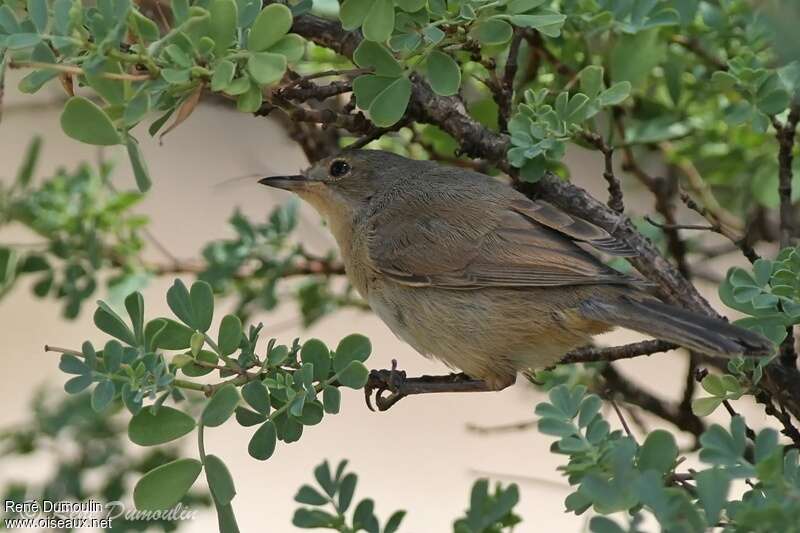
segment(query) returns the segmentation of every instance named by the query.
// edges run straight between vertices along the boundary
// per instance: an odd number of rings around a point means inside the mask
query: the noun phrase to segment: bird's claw
[[[366,402],[369,409],[375,411],[372,402],[372,396],[374,391],[375,401],[375,405],[379,411],[386,411],[401,399],[407,395],[402,392],[402,386],[406,379],[406,372],[397,370],[397,361],[393,359],[391,370],[372,370],[369,375],[368,381],[364,389]],[[387,391],[391,393],[385,396],[383,395]]]

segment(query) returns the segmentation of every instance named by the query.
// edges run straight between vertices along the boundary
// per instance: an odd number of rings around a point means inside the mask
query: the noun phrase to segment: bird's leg
[[[513,384],[514,380],[500,385],[492,386],[485,381],[471,378],[463,373],[457,373],[441,376],[433,376],[425,375],[413,378],[408,378],[405,372],[397,370],[397,361],[392,359],[392,368],[388,370],[371,370],[365,389],[365,396],[368,407],[374,411],[372,403],[372,394],[375,393],[375,405],[379,411],[386,411],[405,396],[417,394],[452,392],[480,392],[499,391]],[[382,394],[387,391],[392,393],[386,396]]]

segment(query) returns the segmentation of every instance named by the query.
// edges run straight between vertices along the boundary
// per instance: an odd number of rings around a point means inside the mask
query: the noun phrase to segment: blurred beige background
[[[405,399],[385,414],[368,412],[361,392],[344,392],[341,413],[306,431],[299,443],[279,446],[271,461],[258,463],[247,455],[247,442],[252,431],[233,422],[207,432],[207,450],[223,457],[231,469],[238,491],[234,504],[242,532],[295,532],[290,520],[296,506],[292,498],[300,483],[312,480],[312,468],[322,460],[348,458],[359,479],[356,497],[372,496],[382,520],[397,508],[409,510],[401,532],[446,532],[467,506],[471,484],[480,476],[519,484],[522,496],[517,511],[525,520],[515,531],[582,531],[591,513],[578,517],[564,512],[563,501],[570,489],[556,470],[562,458],[549,452],[551,439],[532,430],[481,436],[467,429],[467,424],[492,425],[531,420],[541,394],[522,383],[500,393],[441,395]],[[289,196],[246,180],[214,187],[226,179],[247,174],[294,173],[305,165],[303,154],[275,123],[212,105],[202,105],[183,125],[165,137],[162,147],[142,130],[139,134],[155,185],[139,211],[151,216],[151,229],[179,258],[195,258],[204,242],[232,234],[226,221],[236,206],[258,220]],[[57,356],[42,351],[45,343],[77,348],[85,339],[103,340],[91,321],[93,305],[87,304],[77,321],[65,322],[53,300],[36,300],[24,282],[0,302],[0,427],[24,420],[32,386],[46,382],[59,391],[66,377],[57,368]],[[36,133],[44,137],[43,158],[36,176],[45,177],[58,166],[96,160],[98,151],[65,137],[58,124],[58,91],[52,84],[36,96],[18,95],[14,88],[19,77],[14,71],[8,80],[0,136],[0,180],[12,179],[29,141]],[[285,325],[299,315],[293,305],[284,305],[279,312],[257,316],[265,325],[265,337],[276,336],[283,342],[316,337],[333,344],[354,331],[369,335],[374,345],[371,368],[386,368],[393,357],[408,374],[447,372],[443,365],[426,360],[395,338],[374,315],[348,310],[329,317],[307,331]],[[686,362],[684,354],[662,354],[621,363],[620,368],[644,387],[673,398],[680,394]],[[598,154],[575,152],[568,158],[576,181],[605,199],[605,183],[600,176],[601,160]],[[325,251],[334,245],[315,213],[304,205],[299,237],[314,250]],[[48,462],[34,456],[27,461],[1,463],[0,487],[11,479],[39,479],[48,472]],[[154,279],[144,292],[148,316],[168,313],[164,294],[173,278]],[[118,161],[114,184],[121,188],[135,187],[125,155],[109,150],[105,155]],[[207,512],[180,531],[207,532],[217,528],[213,512]],[[599,339],[601,345],[639,340],[634,333],[619,331]],[[32,237],[14,229],[0,230],[0,242],[24,242]],[[763,425],[765,415],[758,409],[745,409],[753,426]],[[637,204],[629,195],[627,205],[639,214],[650,208],[649,198]],[[187,437],[187,454],[195,455],[193,437]],[[712,291],[706,290],[718,309],[722,308]],[[609,414],[612,427],[620,427],[616,419]],[[725,265],[707,265],[720,271]],[[96,297],[105,297],[102,287]]]

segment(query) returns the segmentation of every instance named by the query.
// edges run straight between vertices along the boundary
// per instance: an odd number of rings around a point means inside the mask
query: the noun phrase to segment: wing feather
[[[496,198],[490,205],[504,206],[490,212],[480,209],[487,203],[477,200],[476,194],[481,194],[485,200],[485,190],[450,188],[445,195],[410,193],[410,198],[396,198],[371,217],[369,224],[368,252],[373,268],[397,282],[411,286],[432,286],[441,288],[470,290],[488,287],[538,287],[595,284],[630,284],[639,282],[610,268],[575,243],[582,242],[616,255],[630,255],[630,250],[602,229],[565,213],[548,203],[531,201],[511,190],[511,199]],[[414,217],[400,217],[401,213],[414,212]]]

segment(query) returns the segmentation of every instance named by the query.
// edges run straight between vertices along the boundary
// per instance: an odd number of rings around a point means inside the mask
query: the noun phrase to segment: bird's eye
[[[343,176],[347,174],[350,170],[350,165],[346,161],[340,160],[336,160],[331,163],[329,171],[331,176],[338,178]]]

